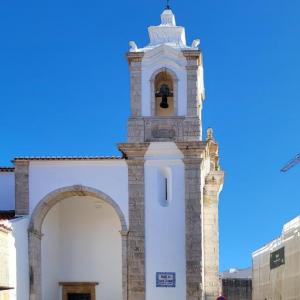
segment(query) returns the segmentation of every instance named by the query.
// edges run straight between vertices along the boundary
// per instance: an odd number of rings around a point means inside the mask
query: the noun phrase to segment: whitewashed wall
[[[146,285],[146,300],[166,300],[164,299],[181,300],[186,298],[186,281],[185,272],[186,268],[185,249],[185,216],[184,179],[184,165],[182,161],[182,155],[174,143],[151,143],[149,148],[145,156],[146,161],[145,166],[145,225]],[[170,288],[156,287],[156,272],[176,272],[176,288]],[[165,177],[168,177],[168,203],[165,203]]]
[[[41,256],[42,264],[41,262],[42,272],[42,292],[43,300],[60,299],[59,287],[58,283],[60,280],[60,276],[59,272],[61,267],[64,262],[60,260],[60,256],[61,242],[62,242],[60,234],[63,229],[61,220],[60,219],[60,209],[61,203],[57,203],[47,214],[42,227],[42,247]]]
[[[25,300],[29,299],[29,278],[28,255],[28,236],[27,232],[28,228],[28,217],[22,217],[10,221],[12,228],[12,235],[10,241],[10,285],[16,289],[10,291],[10,300]]]
[[[75,185],[82,185],[97,189],[111,197],[119,206],[123,213],[128,224],[128,174],[126,160],[116,160],[98,161],[94,161],[31,161],[29,169],[30,212],[31,213],[41,199],[54,190],[65,187]]]
[[[42,264],[43,300],[47,300],[60,299],[60,290],[58,284],[61,281],[83,281],[100,282],[96,289],[97,299],[114,300],[122,300],[122,265],[121,238],[120,234],[121,226],[118,216],[110,205],[98,199],[91,197],[72,197],[64,200],[52,208],[46,217],[42,229],[43,235],[42,242]]]
[[[12,172],[0,172],[0,210],[14,210],[15,206],[15,184],[14,173]]]
[[[176,74],[178,81],[178,115],[182,116],[186,115],[187,109],[187,82],[186,63],[186,59],[183,55],[180,50],[178,50],[166,45],[163,45],[146,52],[142,60],[142,116],[151,116],[151,84],[150,80],[154,72],[162,68],[168,68]]]

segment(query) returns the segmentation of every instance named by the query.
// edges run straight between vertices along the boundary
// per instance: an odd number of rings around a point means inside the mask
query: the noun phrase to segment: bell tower
[[[135,42],[130,42],[131,48],[127,55],[130,67],[131,87],[131,115],[128,121],[128,142],[178,141],[197,141],[202,140],[201,111],[204,98],[203,65],[201,52],[198,48],[199,40],[194,40],[191,46],[187,46],[184,27],[176,25],[175,17],[170,9],[165,9],[161,15],[161,25],[148,27],[150,42],[146,47],[138,48]]]
[[[118,144],[128,165],[128,209],[129,231],[124,237],[127,253],[127,282],[123,283],[128,290],[123,299],[130,300],[213,300],[219,296],[218,228],[218,198],[223,185],[224,174],[219,165],[218,145],[213,137],[212,129],[208,129],[206,139],[202,140],[202,123],[201,112],[205,96],[203,78],[203,63],[201,51],[198,47],[201,40],[197,39],[187,46],[184,27],[176,25],[175,17],[168,5],[161,15],[161,23],[157,26],[150,26],[148,30],[150,42],[146,47],[138,47],[135,42],[130,41],[130,49],[127,55],[130,71],[130,97],[131,113],[128,119],[128,143]]]

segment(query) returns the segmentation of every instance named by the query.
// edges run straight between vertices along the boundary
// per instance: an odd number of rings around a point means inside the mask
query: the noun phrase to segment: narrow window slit
[[[168,180],[169,179],[165,178],[165,197],[166,203],[168,200]]]

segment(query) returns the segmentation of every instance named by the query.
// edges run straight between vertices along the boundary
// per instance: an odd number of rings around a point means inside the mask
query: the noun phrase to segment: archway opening
[[[175,115],[174,102],[174,85],[172,75],[166,70],[162,70],[162,71],[158,73],[155,77],[154,82],[154,86],[155,108],[155,115],[158,116],[173,116]]]
[[[42,224],[41,259],[42,299],[44,300],[63,299],[63,284],[67,284],[69,287],[73,285],[77,287],[72,293],[71,289],[69,294],[80,293],[78,286],[92,285],[95,291],[95,296],[91,295],[91,299],[100,299],[115,300],[122,299],[122,242],[120,232],[122,228],[119,216],[111,205],[99,198],[88,195],[83,196],[69,196],[56,203],[47,213]]]

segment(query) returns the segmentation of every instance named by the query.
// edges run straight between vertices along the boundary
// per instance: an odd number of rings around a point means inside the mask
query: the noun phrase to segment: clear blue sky
[[[300,151],[299,129],[300,93],[300,0],[200,0],[170,1],[178,23],[185,26],[189,44],[195,38],[200,37],[204,58],[206,95],[203,114],[203,127],[212,126],[220,146],[221,164],[226,173],[225,186],[220,198],[220,249],[221,271],[230,267],[243,267],[251,264],[251,252],[278,235],[283,224],[300,213],[300,164],[285,174],[278,172],[283,165]],[[0,1],[0,165],[9,165],[12,157],[26,155],[105,155],[118,154],[115,143],[126,141],[126,123],[129,112],[129,80],[128,67],[124,54],[128,49],[128,40],[135,40],[140,47],[148,42],[147,26],[158,24],[164,2],[156,0],[148,1],[79,1],[73,0]]]

